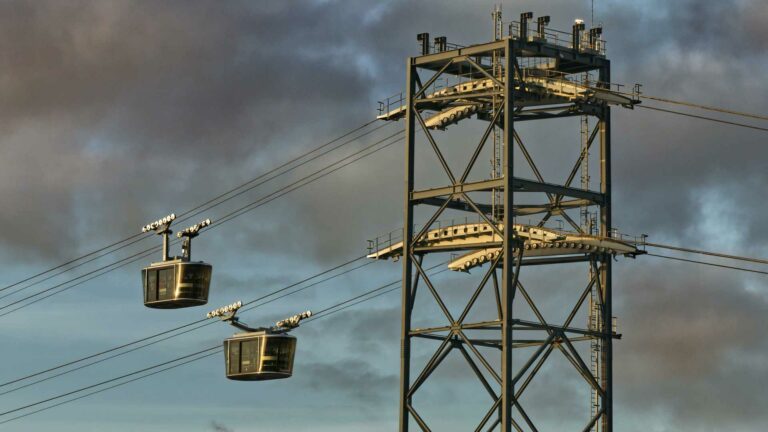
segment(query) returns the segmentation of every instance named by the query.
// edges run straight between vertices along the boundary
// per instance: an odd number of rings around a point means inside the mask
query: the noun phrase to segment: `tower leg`
[[[602,332],[609,335],[603,338],[601,356],[601,384],[605,392],[603,400],[604,414],[602,418],[602,432],[612,432],[613,428],[612,369],[612,339],[611,335],[613,328],[612,321],[612,264],[611,257],[606,255],[601,258],[601,287],[603,299]],[[604,196],[604,201],[600,209],[600,235],[609,237],[612,233],[611,208],[611,159],[610,108],[606,105],[602,110],[600,121],[600,148],[601,192]],[[608,66],[600,70],[599,82],[610,82],[610,70]]]
[[[414,75],[416,71],[412,64],[412,60],[408,57],[407,66],[407,92],[406,96],[407,110],[406,114],[405,165],[404,194],[403,263],[402,271],[401,314],[401,355],[400,378],[399,432],[407,432],[409,428],[409,407],[411,402],[408,396],[410,388],[410,374],[411,320],[413,299],[412,298],[412,261],[411,248],[413,233],[413,205],[410,197],[414,187],[414,149],[415,145],[413,99],[416,83]]]
[[[514,265],[515,261],[514,249],[515,241],[513,229],[513,197],[514,113],[514,86],[513,82],[514,70],[514,47],[512,39],[507,39],[506,48],[504,54],[504,140],[502,174],[504,180],[503,201],[503,248],[502,289],[502,356],[501,373],[502,381],[501,396],[502,400],[501,427],[502,432],[509,432],[513,431],[512,420],[514,397],[512,353],[513,303],[517,279],[517,273]]]

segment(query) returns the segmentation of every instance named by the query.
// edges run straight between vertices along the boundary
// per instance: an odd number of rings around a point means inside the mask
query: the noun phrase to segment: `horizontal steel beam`
[[[513,186],[516,192],[539,192],[548,193],[587,200],[592,203],[601,205],[604,201],[604,195],[597,192],[548,183],[519,178],[513,179]],[[502,188],[504,183],[504,178],[479,181],[453,185],[416,191],[411,192],[411,197],[412,201],[421,201],[431,198],[450,196],[462,193],[485,191]]]
[[[537,113],[525,113],[524,111],[516,115],[514,119],[515,122],[537,120],[543,120],[559,118],[564,118],[578,116],[584,116],[584,113],[577,110],[569,110],[569,111],[554,113],[541,112]]]
[[[461,193],[475,192],[480,191],[489,191],[495,188],[501,188],[504,184],[503,179],[493,179],[476,182],[471,182],[455,185],[416,191],[411,192],[411,199],[414,201],[420,201],[429,198],[444,196],[449,196]]]
[[[549,257],[545,258],[530,258],[526,259],[524,258],[521,265],[524,266],[538,265],[561,264],[573,263],[582,262],[587,262],[591,260],[590,255],[579,255],[577,256]]]
[[[548,339],[513,339],[513,348],[524,348],[537,347],[549,343]],[[476,346],[481,346],[491,348],[501,348],[501,339],[469,339],[470,343]],[[443,342],[447,335],[422,334],[413,334],[411,337],[438,341]],[[588,336],[570,337],[571,342],[584,341],[592,341],[594,338]],[[458,344],[465,344],[466,342],[462,339],[454,339],[449,343]],[[551,343],[560,343],[555,341]]]
[[[428,334],[436,334],[442,332],[454,332],[460,330],[496,330],[500,329],[500,321],[496,320],[492,321],[459,324],[452,326],[445,326],[425,328],[420,328],[412,329],[409,333],[410,336],[414,336]]]
[[[601,338],[609,337],[615,339],[621,339],[622,334],[614,333],[607,333],[572,327],[566,327],[548,324],[543,324],[538,322],[525,320],[515,319],[514,321],[516,325],[514,330],[540,330],[557,331],[565,333],[572,333]]]
[[[457,199],[450,199],[446,207],[450,209],[475,213],[475,210],[465,201]],[[421,201],[420,204],[433,205],[431,206],[441,207],[446,200],[446,198],[428,198]],[[487,214],[491,214],[492,206],[488,204],[484,204],[476,203],[477,207],[483,212]]]
[[[488,43],[480,44],[474,46],[420,56],[412,59],[412,65],[423,68],[432,69],[436,67],[441,67],[447,62],[457,57],[468,56],[476,56],[496,50],[504,49],[506,46],[506,41],[496,41]]]
[[[482,339],[469,339],[470,343],[476,346],[479,346],[491,348],[499,348],[501,343],[500,340]],[[418,334],[412,336],[414,337],[439,341],[445,340],[445,336],[426,334]],[[466,342],[461,339],[454,339],[450,342],[456,345],[466,344]]]
[[[540,204],[531,204],[515,205],[513,214],[516,216],[524,216],[544,213],[552,211],[556,213],[566,209],[575,208],[591,204],[590,200],[580,199],[574,199],[572,200],[562,200],[558,206],[554,206],[550,203]],[[466,201],[459,199],[450,199],[446,207],[450,209],[475,213],[475,211]],[[422,200],[419,204],[423,204],[441,207],[447,199],[434,197]],[[486,214],[490,214],[492,210],[491,204],[478,203],[474,203],[480,210]]]
[[[414,247],[414,252],[418,253],[441,252],[447,252],[493,248],[500,248],[504,242],[499,241],[497,242],[485,242],[448,245],[420,246]]]
[[[488,91],[488,92],[461,93],[442,96],[433,96],[421,98],[416,100],[415,103],[418,107],[424,104],[439,102],[449,102],[462,100],[463,101],[472,101],[478,99],[485,100],[493,97],[494,96],[503,96],[503,92]]]
[[[596,204],[602,204],[605,200],[604,195],[597,192],[548,183],[518,178],[513,179],[513,186],[516,192],[541,192],[548,193],[576,198],[586,199]]]

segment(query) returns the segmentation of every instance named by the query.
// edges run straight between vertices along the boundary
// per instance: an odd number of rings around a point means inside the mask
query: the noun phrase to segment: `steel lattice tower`
[[[402,432],[415,424],[423,431],[431,430],[412,398],[451,351],[459,351],[492,399],[485,414],[478,414],[478,430],[539,430],[524,408],[524,392],[555,349],[560,352],[584,379],[593,396],[585,408],[592,411],[583,429],[610,432],[613,424],[612,389],[612,342],[618,337],[612,323],[612,258],[617,255],[633,256],[642,252],[613,233],[611,217],[611,105],[631,107],[638,101],[610,87],[610,62],[606,58],[600,29],[585,31],[583,23],[577,22],[570,34],[547,29],[549,17],[539,17],[534,28],[528,28],[533,13],[522,14],[520,22],[511,22],[508,36],[500,33],[500,11],[494,11],[494,41],[466,47],[450,46],[442,36],[431,45],[427,34],[419,35],[423,55],[407,59],[407,89],[401,103],[383,102],[381,120],[405,119],[405,178],[403,242],[375,242],[370,258],[402,258],[402,315],[399,425]],[[585,132],[580,154],[562,183],[546,182],[515,127],[516,123],[582,116],[593,117],[595,126]],[[586,287],[579,281],[566,319],[557,325],[547,320],[525,286],[520,270],[528,266],[552,266],[564,263],[584,263],[590,276]],[[483,277],[461,308],[461,314],[455,317],[425,264],[431,255],[461,254],[450,258],[448,268],[459,271],[480,269]],[[472,115],[488,123],[460,173],[454,173],[444,151],[432,132],[437,129],[451,131],[460,128]],[[445,175],[443,186],[422,188],[416,184],[417,148],[430,148]],[[444,321],[429,327],[413,328],[412,317],[420,311],[413,305],[418,290],[426,290],[442,312]],[[588,179],[578,187],[571,186],[579,173],[584,180],[586,160],[595,143],[599,148],[599,189],[590,191]],[[438,348],[420,371],[412,368],[412,345],[417,338],[440,342]],[[482,320],[467,320],[483,290],[493,290],[497,308],[495,316]],[[495,144],[491,177],[476,181],[469,178],[488,140]],[[466,212],[478,222],[443,225],[438,219],[448,210]],[[577,215],[589,209],[598,215],[596,233],[567,214],[568,209]],[[536,178],[515,177],[514,157],[522,156]],[[537,320],[525,320],[514,316],[513,307],[521,302],[531,309]],[[416,228],[413,220],[416,209],[431,208],[426,223]],[[562,218],[571,226],[568,231],[545,226],[554,215]],[[573,321],[582,308],[589,309],[586,329],[575,326]],[[573,344],[586,342],[594,358],[584,358]],[[526,348],[533,351],[522,360],[513,361],[513,351]],[[500,350],[501,362],[491,361],[483,349]],[[536,223],[515,223],[520,216],[542,218]],[[480,331],[498,336],[490,338],[474,337]],[[590,71],[598,79],[587,82],[584,78]],[[567,282],[573,288],[576,278]],[[437,87],[438,79],[447,83]]]

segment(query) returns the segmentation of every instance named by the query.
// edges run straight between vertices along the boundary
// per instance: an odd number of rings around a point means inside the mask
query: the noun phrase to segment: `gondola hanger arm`
[[[205,315],[209,318],[219,317],[222,321],[226,322],[235,327],[248,332],[256,332],[263,331],[273,333],[286,333],[299,326],[301,321],[312,316],[312,311],[306,311],[276,322],[274,327],[262,327],[254,328],[242,323],[236,315],[237,311],[243,306],[242,301],[238,301],[229,305],[214,310]]]

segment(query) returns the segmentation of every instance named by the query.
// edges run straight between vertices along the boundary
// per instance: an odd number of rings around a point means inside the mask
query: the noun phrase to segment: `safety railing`
[[[436,79],[427,89],[424,93],[428,97],[442,89],[460,85],[465,82],[476,80],[476,71],[467,68],[466,72],[459,72]],[[402,110],[406,103],[406,98],[404,92],[400,92],[392,95],[383,100],[377,101],[378,105],[377,109],[379,118],[391,113],[398,113]]]
[[[644,246],[647,241],[648,234],[633,234],[623,233],[617,228],[613,228],[608,231],[606,236],[603,236],[595,234],[589,234],[594,237],[599,238],[617,240],[626,243],[635,245],[639,247]],[[551,228],[546,228],[566,235],[580,235],[581,233],[574,229],[566,229],[561,226],[561,227],[555,229]]]
[[[377,253],[390,247],[402,241],[403,237],[403,228],[391,231],[385,234],[376,237],[376,238],[367,240],[368,244],[368,255],[372,254]]]
[[[400,92],[388,97],[383,101],[378,101],[378,113],[380,117],[384,115],[400,109],[405,105],[405,96],[403,92]]]
[[[448,42],[441,42],[433,41],[432,43],[427,45],[428,52],[424,55],[437,53],[447,51],[457,50],[458,49],[465,48],[467,46]],[[417,45],[419,50],[423,49],[422,48],[422,43],[418,41]]]
[[[373,254],[385,250],[403,241],[403,229],[400,228],[378,236],[376,238],[367,240],[368,246],[367,245],[368,254]],[[632,234],[622,233],[618,228],[614,228],[609,231],[607,236],[593,235],[591,236],[598,238],[617,240],[625,243],[632,244],[644,251],[648,236],[647,234]],[[484,224],[486,221],[478,215],[477,218],[470,218],[435,221],[429,230],[437,230],[462,224],[466,225],[472,223]],[[574,229],[565,229],[561,220],[558,227],[542,227],[545,229],[559,233],[563,235],[584,235]],[[423,228],[423,224],[419,225],[414,225],[414,236]],[[530,220],[527,225],[534,225]],[[514,223],[521,223],[519,220]]]
[[[375,238],[367,240],[368,246],[368,253],[371,254],[384,250],[403,241],[403,228],[390,231]],[[482,223],[486,223],[484,219],[478,215],[472,218],[468,217],[456,219],[444,220],[435,221],[430,228],[430,230],[438,230],[447,227],[455,226],[459,224]],[[424,226],[424,224],[414,224],[414,237]]]
[[[609,91],[631,96],[634,101],[640,98],[642,84],[635,83],[627,92],[627,86],[623,84],[607,82],[591,79],[582,73],[576,74],[569,74],[553,70],[545,69],[538,67],[522,67],[522,72],[523,80],[530,79],[546,79],[551,84],[560,85],[560,90],[564,91],[569,87],[573,88],[575,86],[593,90],[602,90]]]
[[[525,33],[525,39],[529,41],[538,41],[547,43],[569,49],[574,49],[573,42],[573,33],[565,31],[547,28],[544,28],[542,33],[537,28],[536,23],[532,22],[527,24],[527,29]],[[580,33],[579,46],[580,51],[587,52],[591,51],[602,56],[606,54],[606,41],[600,38],[590,37],[588,30]],[[515,21],[505,23],[509,31],[509,36],[515,39],[520,38],[520,22]]]

